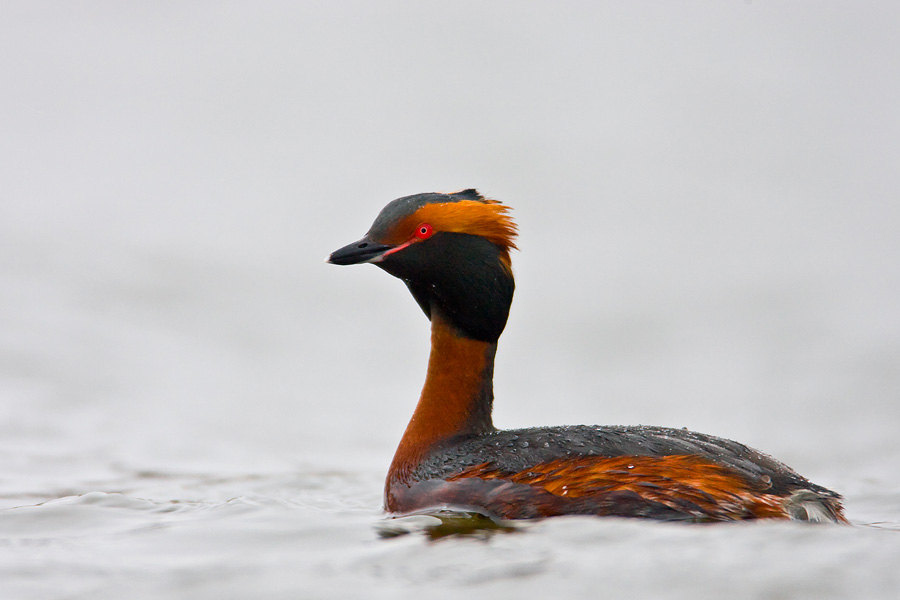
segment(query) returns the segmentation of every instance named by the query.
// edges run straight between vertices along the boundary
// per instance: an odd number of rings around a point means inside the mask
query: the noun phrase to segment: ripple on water
[[[85,494],[60,498],[39,504],[8,509],[0,511],[0,530],[4,538],[61,538],[114,533],[141,528],[164,521],[166,515],[197,509],[196,505],[170,501],[160,502],[137,498],[117,493],[91,492]]]

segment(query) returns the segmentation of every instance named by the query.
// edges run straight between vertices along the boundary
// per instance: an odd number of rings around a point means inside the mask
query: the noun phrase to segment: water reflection
[[[389,539],[412,534],[421,534],[433,541],[451,536],[458,537],[472,537],[478,539],[487,540],[498,534],[519,532],[528,527],[528,523],[496,519],[474,512],[448,510],[441,510],[434,512],[416,514],[388,519],[376,525],[376,530],[382,539]]]

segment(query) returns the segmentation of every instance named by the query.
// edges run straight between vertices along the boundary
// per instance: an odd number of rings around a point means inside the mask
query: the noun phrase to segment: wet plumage
[[[770,518],[844,522],[839,495],[809,481],[775,459],[736,442],[686,430],[655,427],[585,426],[498,430],[492,424],[493,368],[498,339],[505,327],[515,287],[509,251],[515,248],[516,227],[507,207],[470,189],[453,194],[422,194],[396,199],[383,209],[364,238],[332,253],[328,262],[345,265],[370,262],[404,281],[432,325],[432,345],[426,379],[420,399],[391,464],[385,484],[385,506],[388,511],[402,513],[448,507],[505,518],[530,518],[570,514],[640,517],[668,520],[710,521]]]

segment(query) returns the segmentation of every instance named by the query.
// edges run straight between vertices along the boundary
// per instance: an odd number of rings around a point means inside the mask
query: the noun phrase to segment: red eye
[[[427,239],[433,235],[433,229],[431,225],[426,223],[423,223],[417,227],[415,233],[415,237],[421,240]]]

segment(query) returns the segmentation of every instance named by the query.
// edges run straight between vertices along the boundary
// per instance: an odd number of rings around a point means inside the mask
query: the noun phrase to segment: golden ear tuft
[[[463,200],[455,202],[427,204],[405,219],[410,223],[410,228],[414,228],[420,223],[428,223],[437,231],[471,234],[486,238],[503,249],[508,261],[509,249],[516,249],[515,240],[517,233],[517,226],[509,213],[510,208],[495,200],[482,199],[480,200]]]

